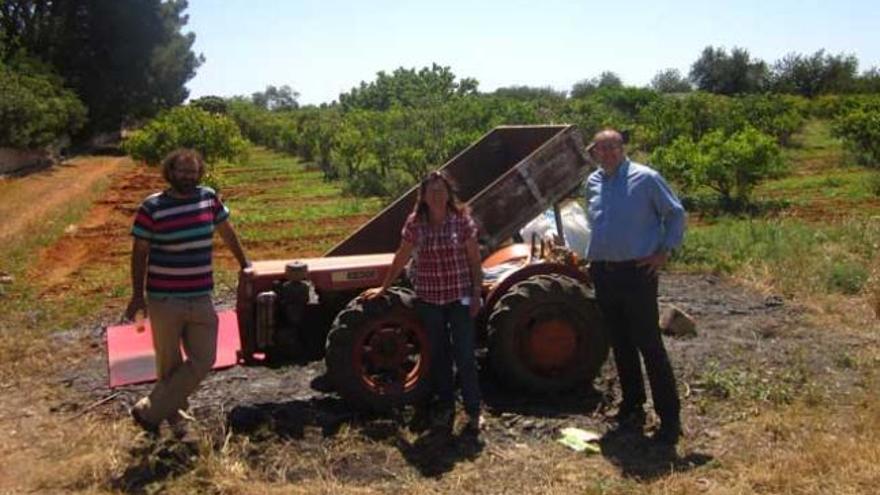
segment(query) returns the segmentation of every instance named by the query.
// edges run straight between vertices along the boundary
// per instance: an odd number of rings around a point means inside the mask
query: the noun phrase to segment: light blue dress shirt
[[[617,168],[613,175],[608,175],[600,168],[589,176],[586,183],[587,217],[591,232],[591,239],[586,255],[587,259],[599,261],[622,261],[639,259],[663,251],[670,251],[681,246],[685,228],[685,212],[679,200],[659,173],[651,168],[632,162],[627,158]]]

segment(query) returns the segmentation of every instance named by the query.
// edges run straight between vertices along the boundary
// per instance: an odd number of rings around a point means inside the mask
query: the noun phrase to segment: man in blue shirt
[[[601,167],[588,177],[586,192],[591,239],[586,255],[590,262],[590,272],[609,333],[623,396],[616,418],[619,427],[643,427],[645,420],[644,404],[646,397],[640,359],[641,354],[649,380],[654,406],[661,423],[653,438],[661,443],[675,445],[681,435],[680,406],[674,374],[658,328],[659,312],[657,300],[658,270],[664,266],[671,250],[681,246],[685,225],[685,213],[678,199],[658,172],[640,164],[632,162],[624,155],[622,134],[610,128],[595,134],[591,154]]]

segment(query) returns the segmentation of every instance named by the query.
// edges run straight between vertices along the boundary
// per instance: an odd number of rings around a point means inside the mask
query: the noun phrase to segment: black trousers
[[[671,426],[680,425],[680,404],[674,375],[667,352],[663,343],[658,323],[659,311],[657,299],[658,277],[650,274],[646,268],[636,267],[634,263],[608,263],[596,262],[591,264],[590,273],[593,279],[597,297],[608,331],[621,386],[623,399],[621,409],[641,408],[646,399],[640,356],[643,360],[650,384],[655,411],[663,424]]]

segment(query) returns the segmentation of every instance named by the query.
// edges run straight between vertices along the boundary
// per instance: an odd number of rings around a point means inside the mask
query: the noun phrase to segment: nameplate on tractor
[[[369,280],[378,278],[378,271],[375,269],[369,269],[367,270],[349,270],[332,272],[331,277],[331,281],[335,283],[346,282]]]

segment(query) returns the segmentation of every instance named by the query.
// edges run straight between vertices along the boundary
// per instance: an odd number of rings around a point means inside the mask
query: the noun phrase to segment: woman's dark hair
[[[448,197],[447,202],[447,209],[452,212],[462,214],[468,211],[467,206],[461,203],[457,198],[453,181],[445,172],[437,170],[430,173],[421,181],[418,192],[416,204],[413,211],[417,218],[424,221],[428,221],[428,206],[425,200],[427,186],[436,181],[441,181],[446,188]]]
[[[205,164],[201,155],[198,151],[191,149],[181,148],[171,152],[165,156],[162,162],[162,174],[166,182],[171,182],[171,172],[177,164],[187,162],[199,164],[199,180],[201,180],[205,173]]]

